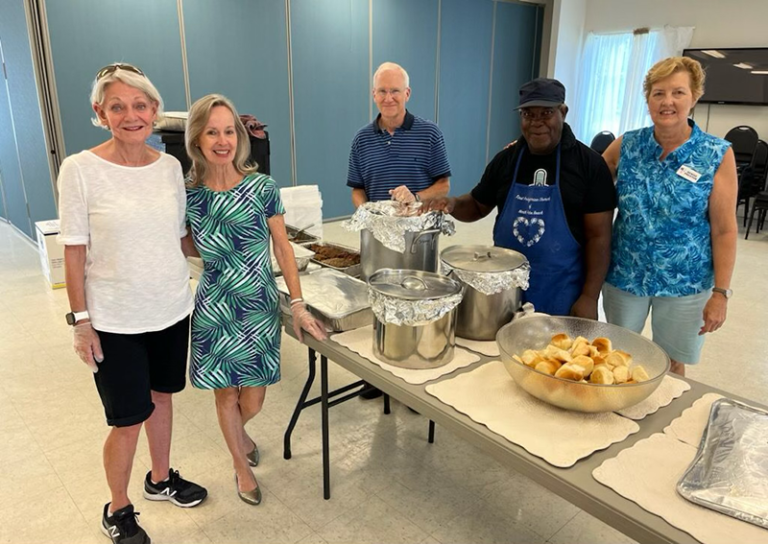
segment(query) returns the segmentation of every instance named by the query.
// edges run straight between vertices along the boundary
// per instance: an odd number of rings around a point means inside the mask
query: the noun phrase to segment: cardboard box
[[[57,244],[56,237],[59,233],[59,220],[35,222],[38,246],[43,273],[53,289],[65,288],[64,246]]]

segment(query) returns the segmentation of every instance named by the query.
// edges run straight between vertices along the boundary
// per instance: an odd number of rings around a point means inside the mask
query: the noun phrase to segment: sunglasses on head
[[[96,80],[99,80],[108,75],[113,73],[119,69],[129,71],[138,74],[138,75],[146,77],[144,73],[138,68],[129,64],[123,63],[113,63],[102,68],[98,71],[96,76]]]

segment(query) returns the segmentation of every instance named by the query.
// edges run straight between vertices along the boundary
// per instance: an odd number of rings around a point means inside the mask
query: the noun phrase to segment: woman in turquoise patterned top
[[[250,151],[249,137],[232,103],[222,95],[209,95],[195,102],[190,111],[186,135],[186,149],[193,162],[187,194],[187,218],[192,232],[183,242],[186,255],[201,255],[205,267],[197,290],[191,330],[190,382],[197,388],[214,389],[219,423],[233,459],[238,496],[250,505],[261,502],[261,493],[250,467],[258,465],[258,449],[243,426],[259,412],[263,404],[266,387],[280,380],[280,344],[281,334],[278,295],[270,258],[270,239],[290,293],[294,328],[300,340],[302,327],[319,340],[325,338],[325,330],[307,311],[302,301],[298,272],[283,220],[284,210],[276,184],[270,177],[256,172],[256,167],[247,163]]]
[[[735,216],[737,181],[734,155],[729,142],[703,132],[688,116],[703,92],[704,73],[698,61],[683,57],[672,57],[655,64],[645,77],[644,89],[653,126],[628,132],[611,144],[603,156],[617,180],[619,206],[613,232],[611,263],[603,293],[607,321],[641,332],[652,307],[653,339],[667,351],[672,361],[672,371],[683,376],[685,365],[699,362],[704,334],[718,330],[725,321],[731,278],[735,261],[737,226]]]

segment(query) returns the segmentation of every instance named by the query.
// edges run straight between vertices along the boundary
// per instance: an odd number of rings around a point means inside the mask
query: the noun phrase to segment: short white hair
[[[163,117],[163,101],[157,89],[151,82],[148,77],[140,75],[130,70],[117,69],[100,79],[93,80],[90,98],[91,104],[97,104],[103,106],[107,86],[116,81],[120,81],[143,92],[149,100],[157,105],[157,121]],[[97,116],[92,118],[92,123],[97,126],[107,130],[109,129],[102,124],[101,120]]]
[[[396,70],[400,72],[404,79],[406,89],[410,87],[409,82],[409,76],[406,70],[401,66],[395,63],[391,62],[384,62],[378,67],[373,76],[373,86],[375,90],[377,80],[380,74],[385,71]]]

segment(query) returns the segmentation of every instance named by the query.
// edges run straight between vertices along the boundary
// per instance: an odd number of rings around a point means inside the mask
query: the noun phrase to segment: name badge
[[[702,175],[691,168],[683,164],[677,171],[677,175],[693,183],[697,182]]]

